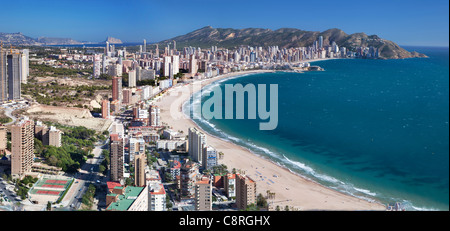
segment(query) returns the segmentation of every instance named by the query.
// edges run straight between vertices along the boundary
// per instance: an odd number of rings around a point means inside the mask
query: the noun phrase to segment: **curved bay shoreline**
[[[338,191],[327,187],[304,177],[281,165],[263,156],[254,153],[250,150],[241,146],[213,135],[205,131],[187,116],[183,112],[183,106],[186,101],[190,100],[191,96],[203,88],[217,81],[251,74],[275,72],[271,70],[254,70],[231,73],[219,76],[213,78],[196,81],[202,87],[193,87],[192,83],[177,87],[170,90],[154,103],[159,106],[161,110],[161,121],[169,125],[172,129],[177,131],[182,130],[186,135],[189,127],[195,127],[205,133],[208,145],[213,146],[217,151],[225,154],[223,159],[219,160],[219,164],[225,164],[230,169],[234,168],[239,169],[256,181],[258,194],[266,195],[268,190],[275,194],[275,200],[269,200],[272,209],[279,205],[282,210],[287,205],[299,210],[385,210],[386,206],[378,202],[370,202]],[[269,179],[276,183],[269,184],[266,183]],[[260,180],[261,176],[265,177],[266,180]]]

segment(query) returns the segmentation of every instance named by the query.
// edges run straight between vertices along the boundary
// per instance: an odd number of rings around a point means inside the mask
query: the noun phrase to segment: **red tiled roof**
[[[160,186],[160,190],[156,192],[149,192],[153,195],[159,195],[166,194],[164,187],[162,184],[158,185]]]
[[[118,182],[110,181],[108,181],[107,184],[108,190],[111,190],[118,186],[119,187],[123,186]]]
[[[119,141],[119,134],[115,133],[113,134],[111,134],[110,137],[111,141]]]

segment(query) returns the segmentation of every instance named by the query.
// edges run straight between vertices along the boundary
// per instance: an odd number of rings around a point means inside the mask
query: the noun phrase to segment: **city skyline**
[[[21,32],[25,35],[36,38],[41,37],[62,37],[82,41],[97,42],[104,41],[107,36],[119,38],[124,42],[142,42],[144,38],[149,43],[157,42],[179,36],[209,25],[215,28],[265,28],[275,30],[281,28],[293,28],[312,31],[324,31],[331,28],[339,28],[349,34],[363,32],[370,35],[374,34],[402,45],[431,46],[448,46],[448,1],[435,1],[424,4],[418,1],[398,2],[383,2],[376,5],[364,4],[353,1],[348,1],[344,4],[321,0],[320,4],[287,0],[276,3],[280,8],[273,9],[273,4],[266,1],[259,1],[231,2],[224,4],[217,1],[208,1],[198,0],[187,2],[177,1],[169,3],[160,1],[135,1],[131,2],[109,1],[88,2],[84,1],[70,2],[57,2],[49,0],[37,2],[23,0],[3,3],[7,13],[0,16],[1,20],[15,23],[0,25],[0,32],[9,33]],[[217,15],[217,11],[224,12]],[[189,12],[185,16],[182,12]],[[359,6],[360,10],[354,7]]]

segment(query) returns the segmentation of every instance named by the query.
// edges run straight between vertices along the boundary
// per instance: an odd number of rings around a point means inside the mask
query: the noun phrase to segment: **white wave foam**
[[[349,184],[347,184],[331,176],[319,173],[318,173],[311,167],[303,163],[296,161],[290,159],[283,154],[282,157],[278,154],[268,149],[249,142],[245,142],[238,138],[230,135],[217,128],[214,124],[198,115],[197,121],[194,121],[197,125],[202,124],[210,129],[212,129],[219,138],[228,141],[232,140],[239,145],[243,146],[247,146],[249,150],[256,154],[263,154],[271,157],[276,160],[276,164],[287,169],[296,175],[299,174],[291,169],[293,167],[307,175],[300,175],[303,177],[312,180],[307,176],[311,176],[314,178],[332,185],[330,187],[342,192],[367,200],[374,200],[357,194],[361,194],[369,196],[376,196],[376,193],[370,192],[369,190],[357,188]],[[185,106],[190,106],[188,111],[191,112],[196,108],[201,106],[201,99],[204,93],[205,92],[209,92],[209,90],[218,85],[226,79],[218,81],[206,87],[205,91],[201,91],[194,94],[192,98],[195,100],[190,104],[186,103]],[[288,164],[292,167],[290,168],[285,165]]]
[[[358,187],[353,187],[354,190],[355,188],[355,190],[371,196],[375,197],[377,194],[368,190],[364,189],[356,188]]]
[[[412,202],[407,200],[402,200],[404,201],[400,203],[402,204],[404,209],[408,211],[439,211],[439,210],[434,208],[420,207],[413,205],[413,203]]]
[[[247,149],[256,155],[263,154],[263,157],[268,156],[272,157],[271,161],[279,166],[284,168],[295,174],[299,175],[304,178],[309,180],[326,182],[326,187],[333,189],[366,201],[375,202],[374,197],[381,198],[387,201],[402,201],[394,198],[386,198],[376,193],[369,190],[356,187],[350,183],[341,181],[331,176],[316,172],[313,168],[303,163],[296,161],[290,159],[283,154],[276,153],[266,148],[262,147],[250,142],[246,142],[238,138],[228,134],[219,129],[215,125],[199,116],[199,120],[193,121],[198,126],[201,124],[214,131],[216,137],[226,141],[233,141],[237,144]],[[193,95],[190,100],[186,101],[183,105],[184,112],[190,114],[194,108],[201,107],[201,100],[205,93],[211,92],[213,88],[217,86],[224,81],[245,76],[247,75],[237,76],[231,78],[219,80],[203,88],[204,90],[198,92]],[[433,211],[438,209],[431,208],[419,207],[405,200],[405,209],[408,210],[429,211]],[[305,174],[299,174],[298,170],[300,170]],[[294,171],[295,168],[298,171]]]

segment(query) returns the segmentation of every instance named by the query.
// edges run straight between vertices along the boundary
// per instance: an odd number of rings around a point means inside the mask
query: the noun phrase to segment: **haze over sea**
[[[385,203],[402,202],[407,210],[449,210],[449,48],[413,47],[404,47],[408,50],[424,53],[431,58],[391,60],[340,59],[317,62],[311,64],[320,66],[326,70],[321,72],[294,73],[282,72],[246,75],[216,82],[203,89],[202,103],[211,96],[204,95],[218,85],[224,91],[224,84],[278,84],[279,120],[278,127],[271,131],[259,131],[260,120],[239,119],[227,120],[213,120],[196,119],[195,122],[208,133],[233,142],[249,149],[259,155],[266,157],[298,174],[331,188],[368,200],[375,200]],[[184,113],[192,112],[192,107],[185,103]],[[192,102],[194,107],[200,106],[200,102]]]

